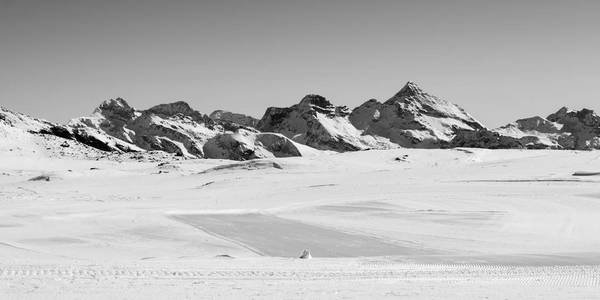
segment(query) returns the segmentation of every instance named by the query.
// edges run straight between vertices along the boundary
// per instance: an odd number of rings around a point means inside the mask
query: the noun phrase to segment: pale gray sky
[[[409,80],[418,82],[425,90],[457,103],[491,128],[519,118],[539,114],[544,116],[564,106],[600,109],[600,1],[491,1],[311,0],[118,1],[0,0],[0,106],[59,122],[90,113],[102,100],[121,96],[140,110],[165,101],[185,100],[204,114],[220,108],[261,117],[267,106],[287,106],[298,102],[306,93],[319,93],[337,104],[352,108],[371,98],[387,100]]]

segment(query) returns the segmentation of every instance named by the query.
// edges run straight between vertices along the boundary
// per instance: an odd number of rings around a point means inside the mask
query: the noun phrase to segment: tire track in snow
[[[385,267],[378,265],[367,265],[350,268],[343,268],[337,267],[325,269],[316,269],[292,267],[286,270],[283,266],[276,268],[235,268],[213,269],[185,268],[151,268],[133,267],[111,268],[96,266],[64,266],[4,265],[0,266],[0,280],[44,279],[51,280],[377,280],[381,279],[394,280],[425,281],[467,281],[474,280],[497,281],[510,281],[525,285],[547,286],[551,287],[560,286],[577,286],[600,287],[600,266],[546,266],[542,267],[491,265],[452,265],[430,264],[416,264]]]

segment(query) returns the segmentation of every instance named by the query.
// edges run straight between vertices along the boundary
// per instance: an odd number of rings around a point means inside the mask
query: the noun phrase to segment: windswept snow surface
[[[501,150],[471,149],[438,150],[406,149],[336,153],[317,152],[307,157],[275,158],[245,164],[224,160],[120,159],[56,158],[15,148],[0,150],[0,299],[99,298],[305,298],[516,299],[592,299],[600,296],[600,176],[572,176],[576,172],[600,172],[600,153],[591,151]],[[313,260],[297,259],[304,249],[310,249]],[[39,175],[48,176],[49,181],[28,181]]]

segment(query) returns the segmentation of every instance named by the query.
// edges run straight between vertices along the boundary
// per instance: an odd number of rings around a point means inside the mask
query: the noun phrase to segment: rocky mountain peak
[[[324,109],[329,109],[334,107],[333,104],[324,97],[319,95],[313,94],[308,94],[310,95],[306,95],[300,102],[299,105],[302,106],[315,106]]]
[[[590,127],[600,127],[600,117],[593,110],[584,108],[578,111],[570,110],[565,107],[563,107],[556,112],[552,114],[547,117],[548,120],[564,124],[571,123],[580,123],[583,125]]]
[[[94,113],[98,113],[111,118],[115,118],[119,119],[126,120],[133,118],[135,111],[135,109],[128,104],[124,99],[119,97],[119,98],[104,100],[94,112]]]
[[[183,101],[178,101],[170,103],[161,104],[151,107],[145,111],[160,115],[169,116],[173,116],[177,114],[181,114],[191,116],[198,113],[197,111],[192,108],[187,102]]]
[[[459,106],[450,102],[427,93],[415,83],[408,81],[401,90],[388,100],[383,103],[371,99],[354,109],[350,115],[350,122],[359,129],[364,130],[364,134],[387,138],[392,142],[404,147],[418,147],[435,148],[446,144],[452,139],[458,129],[465,130],[482,130],[484,126],[467,113]]]
[[[315,111],[326,115],[330,117],[339,116],[347,116],[349,113],[347,106],[335,106],[328,100],[322,96],[313,94],[309,94],[304,97],[297,106],[299,110],[306,111]]]
[[[420,95],[425,94],[425,93],[421,88],[419,85],[414,82],[410,81],[409,80],[399,92],[395,94],[393,98],[403,98]]]
[[[349,112],[345,106],[334,106],[329,100],[319,95],[310,94],[302,98],[300,102],[290,107],[281,108],[273,107],[268,108],[264,115],[257,125],[257,129],[266,132],[273,132],[280,133],[296,142],[310,146],[318,149],[340,151],[353,151],[370,148],[376,142],[374,138],[370,137],[363,137],[360,131],[353,126],[348,119]]]
[[[223,123],[231,123],[254,128],[257,126],[259,120],[253,117],[242,114],[221,110],[217,110],[212,112],[209,116],[209,118],[215,121],[219,121]]]

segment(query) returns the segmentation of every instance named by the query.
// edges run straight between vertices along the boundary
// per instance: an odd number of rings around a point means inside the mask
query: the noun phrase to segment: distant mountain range
[[[11,139],[15,130],[35,135],[46,135],[74,142],[106,152],[138,152],[158,150],[186,157],[242,160],[271,157],[301,156],[312,148],[339,152],[406,147],[413,148],[447,148],[458,147],[544,149],[574,149],[581,150],[600,149],[600,117],[591,110],[572,111],[564,107],[545,118],[537,116],[521,119],[496,129],[489,129],[457,105],[427,93],[413,82],[408,82],[400,91],[384,102],[372,99],[350,111],[347,107],[334,105],[324,97],[317,95],[307,95],[297,104],[286,108],[269,107],[260,120],[241,114],[219,110],[208,115],[198,112],[182,101],[158,105],[145,110],[137,110],[120,98],[104,101],[90,116],[73,119],[67,124],[57,124],[27,116],[4,108],[0,108],[0,139]]]

